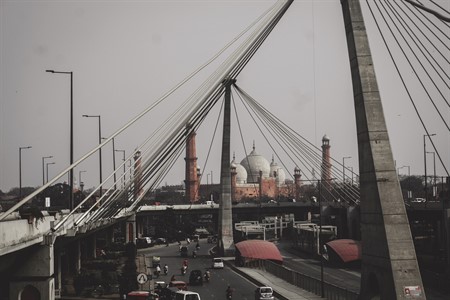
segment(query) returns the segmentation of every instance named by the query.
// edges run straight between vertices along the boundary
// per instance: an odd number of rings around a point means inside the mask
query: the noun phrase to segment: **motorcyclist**
[[[200,248],[199,242],[197,242],[196,246],[196,250],[199,250]]]
[[[184,259],[183,264],[183,266],[187,267],[186,268],[187,270],[188,266],[188,260],[186,259]]]
[[[209,282],[210,280],[210,271],[207,269],[204,274],[204,278],[206,282]]]
[[[185,275],[187,267],[188,266],[183,265],[181,268],[181,274],[184,275]]]
[[[196,258],[197,254],[197,253],[194,249],[192,256],[193,254],[193,258]]]
[[[159,264],[156,266],[156,273],[157,277],[159,277],[161,270],[161,268]]]
[[[167,264],[165,264],[163,268],[165,276],[166,274],[167,276],[168,272],[169,269]]]
[[[232,296],[234,289],[232,288],[231,287],[229,284],[226,290],[226,295],[227,299],[232,299]]]

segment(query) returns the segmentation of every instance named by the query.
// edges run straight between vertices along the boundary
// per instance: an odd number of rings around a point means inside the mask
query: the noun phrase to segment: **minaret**
[[[329,191],[330,190],[331,180],[331,166],[330,145],[330,138],[325,134],[322,139],[322,162],[321,171],[322,171],[321,175],[322,185],[324,189]]]
[[[186,133],[188,136],[186,140],[186,155],[185,160],[186,164],[185,169],[185,187],[186,191],[185,192],[186,202],[198,202],[198,174],[199,172],[197,167],[196,146],[196,141],[195,139],[196,135],[195,131],[191,130],[191,126],[187,124],[186,129]]]
[[[300,200],[300,196],[301,178],[301,172],[300,168],[296,166],[294,170],[295,189],[295,198],[297,202]]]

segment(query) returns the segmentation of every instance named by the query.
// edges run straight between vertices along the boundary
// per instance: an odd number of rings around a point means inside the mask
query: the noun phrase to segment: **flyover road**
[[[192,270],[201,270],[203,274],[209,268],[211,275],[211,281],[202,285],[189,286],[188,289],[199,293],[202,299],[225,299],[225,290],[229,284],[235,290],[232,299],[253,300],[256,287],[253,283],[236,273],[225,265],[224,269],[211,269],[211,258],[208,253],[209,248],[211,248],[213,244],[207,244],[205,239],[201,239],[197,258],[192,258],[192,251],[195,250],[195,242],[188,245],[189,250],[188,265],[188,269],[186,275],[181,275],[181,267],[184,259],[180,255],[178,245],[172,243],[169,247],[161,246],[139,250],[139,254],[144,254],[150,256],[160,256],[161,260],[160,264],[162,268],[166,263],[169,268],[169,272],[167,276],[161,275],[153,280],[169,282],[172,275],[175,275],[176,279],[189,282],[189,275]],[[185,241],[182,246],[186,246]]]
[[[284,241],[276,244],[283,257],[283,265],[293,270],[320,280],[320,262],[316,259],[310,257],[306,254],[303,254],[297,251],[292,250],[290,242],[286,241]],[[359,292],[360,286],[361,273],[360,268],[339,268],[330,266],[326,262],[324,265],[324,281],[349,290],[352,291]],[[449,296],[430,288],[425,287],[426,296],[428,300],[439,300],[448,299]]]

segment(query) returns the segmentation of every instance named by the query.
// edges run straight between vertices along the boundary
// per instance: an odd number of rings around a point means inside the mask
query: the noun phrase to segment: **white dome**
[[[284,170],[278,166],[278,165],[274,160],[273,155],[272,157],[272,161],[270,165],[270,177],[274,177],[274,174],[276,174],[276,184],[279,185],[284,184],[285,182],[285,178],[286,178]]]
[[[239,184],[245,184],[247,180],[247,172],[245,168],[240,164],[235,162],[235,156],[233,153],[233,159],[231,163],[231,166],[235,168],[236,174],[236,183]]]
[[[259,172],[262,171],[262,177],[267,179],[270,175],[270,165],[268,161],[262,156],[256,153],[254,146],[253,151],[245,158],[241,161],[241,165],[244,167],[247,172],[247,183],[257,183],[259,176]]]

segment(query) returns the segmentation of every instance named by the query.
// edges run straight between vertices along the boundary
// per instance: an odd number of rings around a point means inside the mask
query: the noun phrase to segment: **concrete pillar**
[[[80,273],[81,267],[81,254],[82,250],[81,248],[81,244],[80,240],[76,240],[78,241],[75,241],[75,246],[76,244],[74,259],[75,257],[75,273],[78,274]]]
[[[225,100],[224,111],[223,134],[222,145],[221,168],[221,191],[219,215],[219,248],[222,255],[226,256],[230,256],[234,255],[234,246],[233,233],[232,214],[231,191],[230,152],[230,128],[231,122],[230,118],[231,108],[231,85],[234,84],[235,80],[228,79],[223,82],[225,86]]]
[[[126,239],[125,243],[131,242],[135,243],[136,233],[136,214],[133,214],[127,219],[126,224],[126,230],[125,235]]]
[[[19,299],[25,295],[29,295],[29,299],[44,299],[55,300],[55,281],[53,277],[54,273],[54,250],[53,245],[40,245],[32,248],[22,260],[20,265],[12,275],[10,285],[10,299]]]
[[[361,209],[362,251],[361,299],[426,299],[404,203],[395,167],[374,68],[362,13],[359,0],[341,0],[344,19],[352,78],[357,130],[360,179]]]

